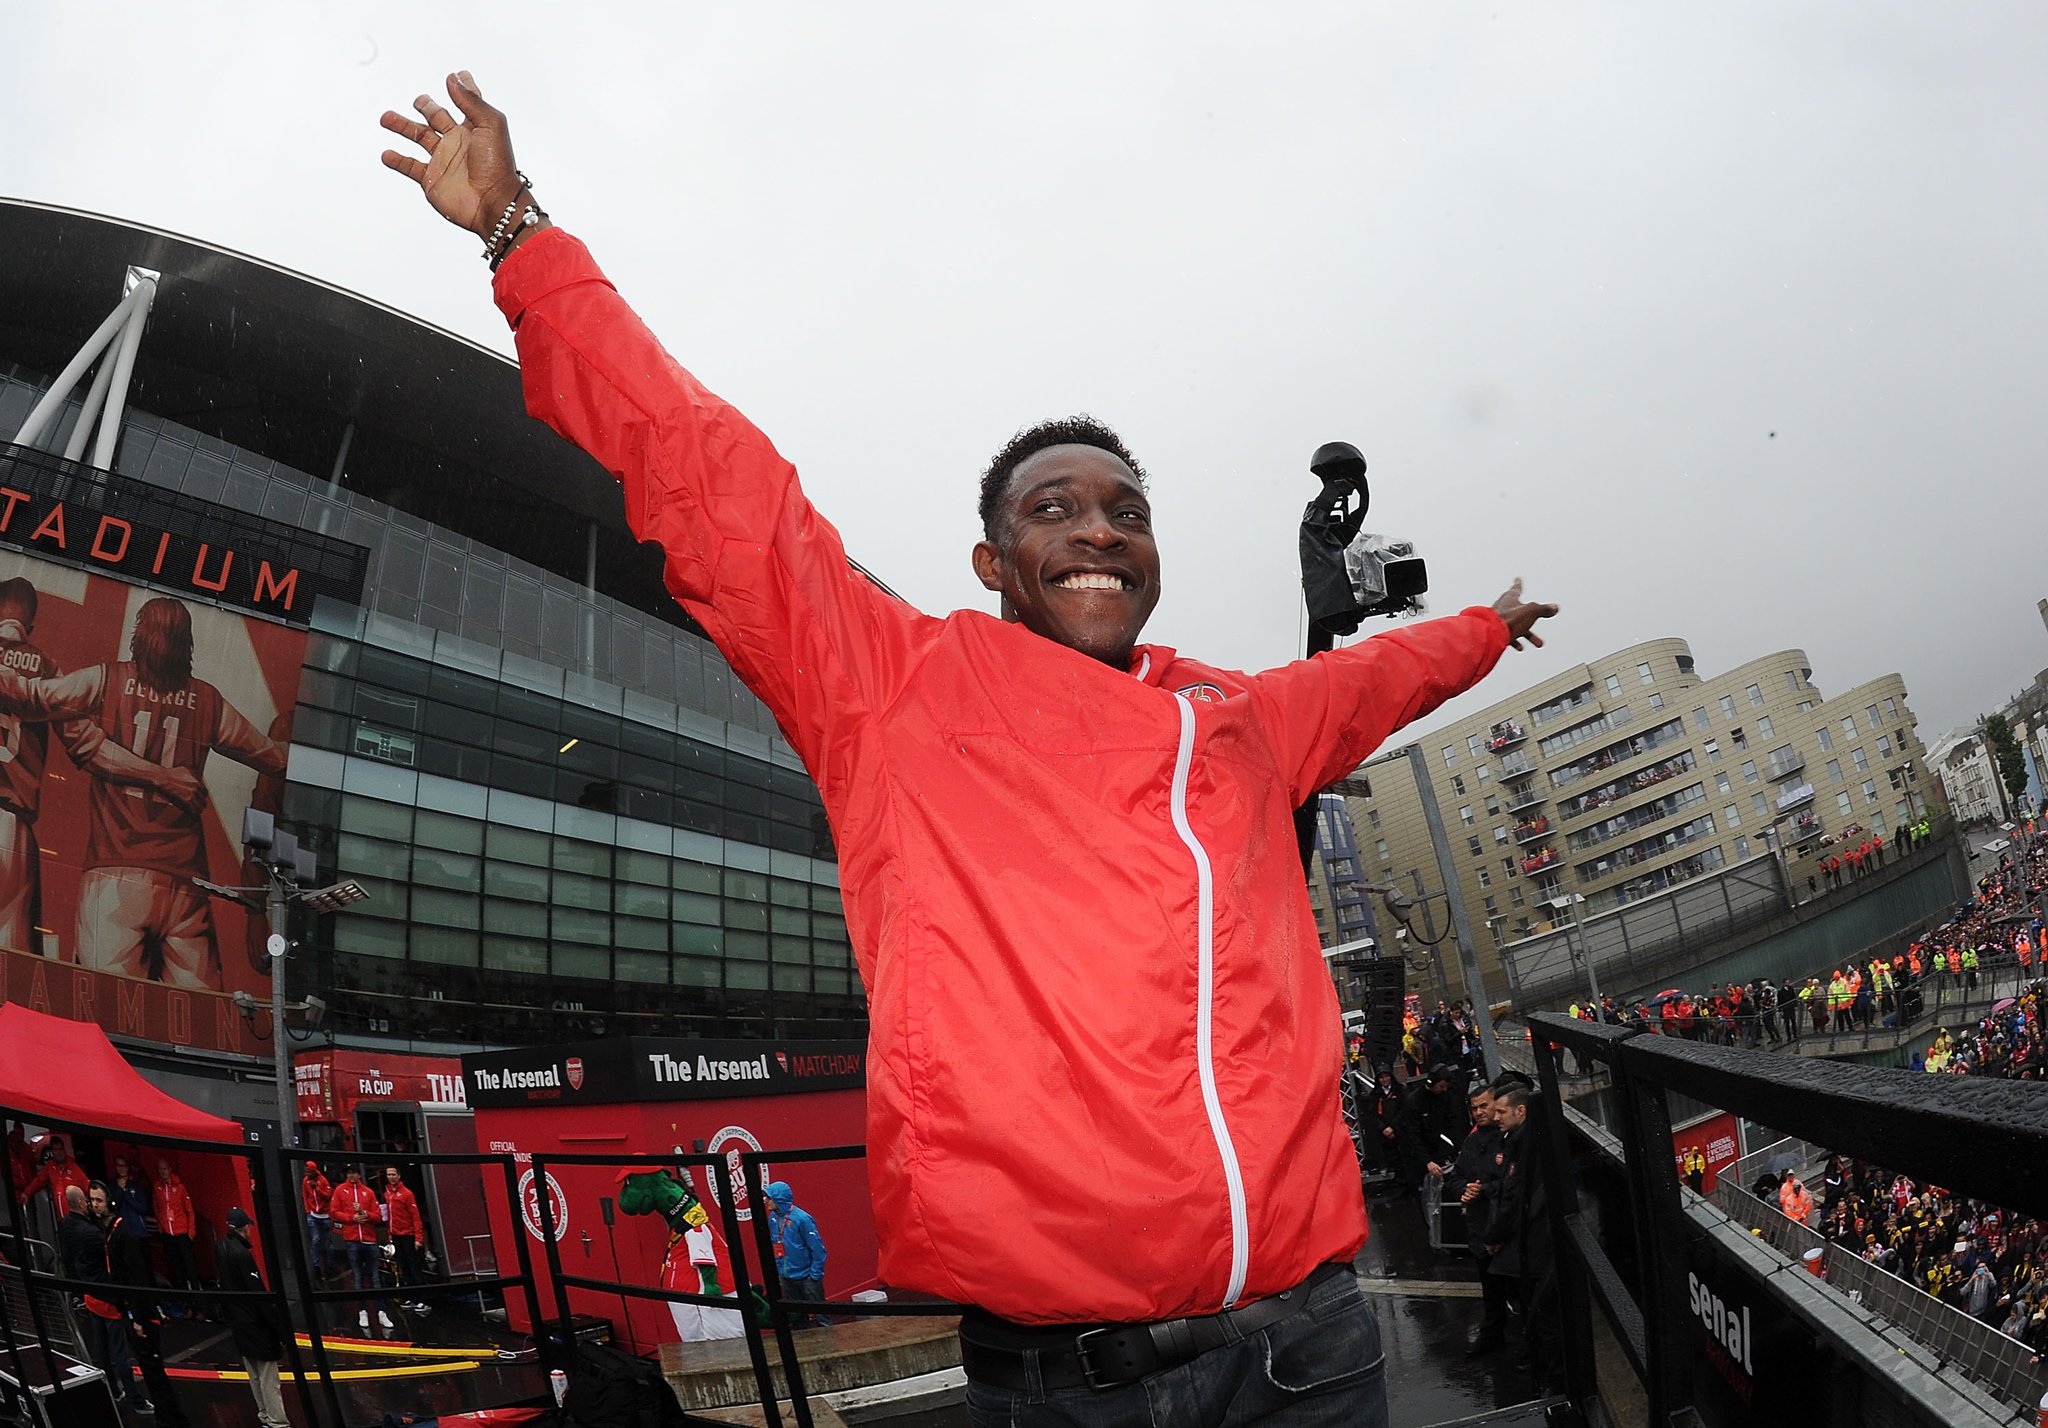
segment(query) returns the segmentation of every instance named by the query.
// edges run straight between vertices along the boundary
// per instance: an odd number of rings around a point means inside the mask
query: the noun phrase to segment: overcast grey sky
[[[94,5],[17,9],[0,60],[0,191],[159,225],[301,270],[509,351],[473,240],[438,222],[409,185],[380,168],[378,116],[465,65],[510,117],[520,160],[555,219],[578,233],[681,360],[773,435],[857,557],[922,608],[992,607],[968,571],[978,470],[1013,428],[1083,409],[1118,425],[1151,472],[1167,591],[1147,636],[1219,664],[1262,668],[1299,652],[1294,536],[1316,444],[1351,439],[1372,463],[1374,528],[1413,538],[1430,562],[1437,610],[1490,600],[1514,575],[1566,607],[1547,651],[1514,656],[1464,708],[1635,640],[1680,635],[1711,674],[1778,647],[1804,647],[1827,693],[1899,669],[1929,738],[2013,692],[2044,664],[2048,356],[2048,6],[2028,3],[1390,4],[972,6],[795,4]]]

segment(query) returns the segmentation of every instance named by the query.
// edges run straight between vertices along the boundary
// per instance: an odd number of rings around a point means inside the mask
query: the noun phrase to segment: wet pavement
[[[347,1337],[326,1340],[346,1423],[354,1425],[382,1424],[388,1415],[430,1417],[537,1399],[547,1388],[538,1364],[498,1358],[499,1351],[517,1348],[524,1339],[483,1318],[476,1301],[455,1299],[428,1316],[394,1309],[394,1327],[389,1338],[364,1337],[352,1326]],[[255,1421],[254,1402],[228,1328],[208,1319],[167,1320],[163,1332],[163,1352],[177,1405],[195,1428],[244,1428]],[[284,1405],[293,1424],[329,1423],[333,1418],[324,1387],[312,1386],[318,1405],[310,1410],[300,1386],[291,1381],[291,1359],[282,1361]],[[157,1421],[123,1405],[123,1422],[145,1428]],[[298,1357],[310,1375],[315,1368],[310,1348],[302,1337]]]
[[[1430,1248],[1424,1219],[1414,1194],[1376,1193],[1369,1198],[1371,1239],[1355,1264],[1377,1307],[1385,1352],[1391,1422],[1398,1428],[1444,1423],[1525,1402],[1536,1396],[1529,1373],[1515,1368],[1512,1348],[1469,1361],[1464,1354],[1481,1316],[1477,1268],[1470,1255],[1459,1250],[1440,1254]]]

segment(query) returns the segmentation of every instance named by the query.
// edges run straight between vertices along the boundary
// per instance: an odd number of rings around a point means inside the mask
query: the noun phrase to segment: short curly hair
[[[1147,489],[1147,475],[1116,431],[1092,416],[1085,413],[1044,421],[1018,431],[995,455],[982,476],[978,509],[986,539],[997,540],[1002,526],[999,506],[1016,468],[1033,455],[1052,447],[1064,445],[1090,445],[1113,455],[1131,470],[1141,489]]]

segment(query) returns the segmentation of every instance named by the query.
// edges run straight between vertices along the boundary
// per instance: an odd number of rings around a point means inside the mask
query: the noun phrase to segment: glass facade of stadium
[[[346,1044],[437,1050],[627,1034],[828,1038],[864,1035],[864,1001],[849,949],[832,845],[817,792],[768,715],[661,587],[659,553],[631,540],[615,486],[591,462],[525,417],[509,361],[400,314],[245,258],[109,219],[0,202],[0,230],[11,253],[39,255],[0,282],[0,443],[5,441],[120,292],[124,264],[160,271],[161,296],[140,347],[114,471],[201,503],[259,515],[363,548],[366,574],[360,603],[322,597],[310,612],[280,815],[319,855],[322,876],[358,880],[369,900],[305,928],[290,991],[327,1001],[326,1030]],[[77,398],[49,442],[59,443],[76,417]]]

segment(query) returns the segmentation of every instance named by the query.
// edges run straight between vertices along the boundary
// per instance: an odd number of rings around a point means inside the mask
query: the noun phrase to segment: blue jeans
[[[1133,1384],[1101,1391],[1083,1387],[1037,1391],[994,1388],[969,1380],[966,1403],[973,1428],[1290,1428],[1389,1428],[1384,1361],[1376,1312],[1352,1275],[1343,1273],[1316,1286],[1302,1310],[1247,1337]]]
[[[329,1273],[332,1256],[333,1229],[331,1216],[307,1214],[306,1219],[307,1223],[312,1266],[316,1274],[323,1276]]]
[[[344,1259],[350,1270],[359,1309],[381,1310],[387,1301],[381,1291],[380,1275],[382,1255],[380,1246],[375,1241],[352,1241],[342,1240],[341,1244],[344,1254]]]

